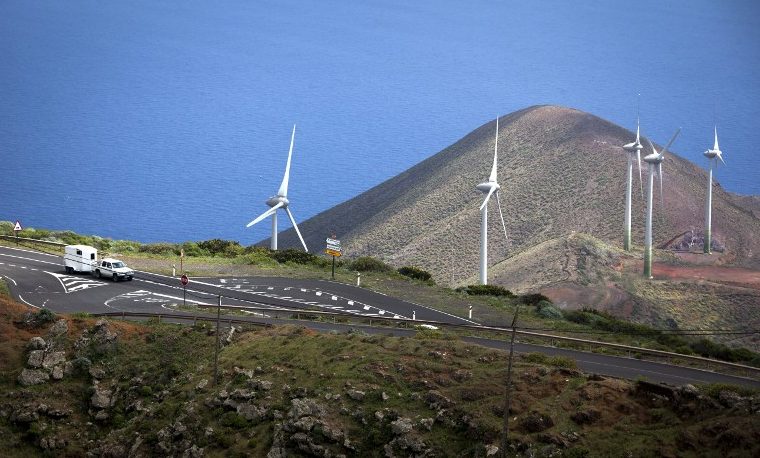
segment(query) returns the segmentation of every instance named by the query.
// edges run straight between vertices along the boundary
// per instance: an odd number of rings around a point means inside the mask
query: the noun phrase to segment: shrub
[[[213,256],[228,256],[232,253],[238,253],[242,254],[244,250],[237,241],[231,241],[219,239],[210,239],[212,240],[202,241],[197,243],[197,246],[202,250]]]
[[[432,279],[433,276],[428,271],[420,269],[419,267],[409,266],[404,266],[397,271],[403,276],[426,282],[429,284],[436,284]]]
[[[550,319],[558,319],[563,318],[563,314],[561,310],[557,308],[550,302],[544,301],[540,301],[536,306],[536,312],[540,317]]]
[[[541,302],[546,302],[551,303],[551,300],[547,297],[539,293],[531,293],[533,294],[528,294],[520,296],[520,301],[524,304],[532,306],[536,306]]]
[[[271,253],[271,258],[280,263],[292,262],[297,264],[308,265],[319,265],[319,261],[317,256],[311,253],[306,252],[294,249],[284,249],[286,250],[275,251]]]
[[[168,243],[154,243],[150,244],[139,245],[138,252],[159,255],[174,254],[176,245]]]
[[[240,415],[235,412],[230,411],[223,414],[220,418],[219,423],[223,426],[238,429],[242,429],[248,426],[248,421],[244,417]]]
[[[513,297],[514,295],[512,292],[502,287],[495,285],[467,285],[469,286],[457,288],[457,291],[464,292],[470,295],[483,295],[494,296]]]
[[[197,257],[202,256],[205,254],[198,244],[199,243],[193,242],[184,242],[179,248],[184,251],[184,255],[190,257]],[[182,254],[178,249],[175,253],[176,255]]]
[[[360,257],[350,262],[349,267],[351,270],[363,272],[390,272],[394,269],[382,261],[368,256],[363,256],[365,257]]]

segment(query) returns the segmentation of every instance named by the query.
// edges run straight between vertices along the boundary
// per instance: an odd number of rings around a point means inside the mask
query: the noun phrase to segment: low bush
[[[527,305],[534,306],[538,305],[541,302],[546,302],[551,303],[551,300],[547,297],[539,293],[528,294],[519,296],[520,302]]]
[[[294,249],[284,249],[286,250],[273,251],[271,254],[271,258],[280,263],[290,262],[303,265],[319,265],[320,263],[319,258],[314,254]]]
[[[244,252],[244,248],[237,241],[233,241],[218,239],[209,240],[198,242],[197,245],[200,249],[212,256],[223,256],[230,257],[235,256]]]
[[[420,268],[412,266],[405,266],[398,269],[398,273],[404,276],[414,279],[430,283],[432,283],[432,275],[428,272]]]
[[[539,301],[536,306],[536,311],[537,315],[543,318],[550,319],[559,319],[563,318],[563,312],[559,309],[554,306],[551,302],[543,301]]]
[[[500,297],[513,297],[514,295],[512,292],[502,287],[495,285],[467,285],[469,286],[457,288],[456,291],[468,293],[466,294],[470,295],[484,295]]]
[[[349,267],[351,270],[363,272],[390,272],[394,269],[382,261],[371,257],[365,256],[357,258],[349,263]]]
[[[137,252],[157,255],[164,255],[173,254],[177,251],[176,249],[176,245],[169,243],[153,243],[149,244],[140,245]]]

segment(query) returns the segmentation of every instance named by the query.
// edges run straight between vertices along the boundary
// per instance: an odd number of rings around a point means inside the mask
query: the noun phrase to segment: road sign
[[[17,232],[20,231],[24,230],[23,229],[20,223],[21,222],[17,220],[15,223],[14,229],[13,230]]]
[[[340,247],[341,243],[340,240],[331,238],[327,238],[326,241],[327,245],[334,245]]]
[[[183,274],[180,279],[183,286],[187,285],[189,283],[189,279],[188,279],[187,275]]]
[[[341,255],[341,251],[335,250],[329,248],[325,250],[325,252],[326,254],[331,255],[336,257],[340,257]]]

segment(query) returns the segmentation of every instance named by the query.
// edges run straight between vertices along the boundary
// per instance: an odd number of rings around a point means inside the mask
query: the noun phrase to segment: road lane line
[[[13,281],[14,286],[18,286],[16,281],[12,278],[6,275],[7,276],[2,276],[2,277],[7,279],[11,281],[12,283]]]
[[[26,304],[34,308],[38,308],[39,309],[40,307],[34,305],[27,301],[20,295],[19,294],[19,299]]]

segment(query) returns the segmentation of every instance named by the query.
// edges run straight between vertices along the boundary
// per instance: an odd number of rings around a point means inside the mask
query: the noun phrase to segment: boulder
[[[360,401],[363,400],[366,394],[364,391],[363,391],[351,389],[346,391],[347,396],[352,399],[356,401]]]
[[[246,420],[258,422],[266,418],[268,411],[266,408],[257,406],[251,403],[242,403],[237,405],[236,411],[239,415],[243,416]]]
[[[288,412],[288,417],[296,419],[307,416],[313,416],[319,418],[324,416],[326,412],[325,408],[313,399],[303,398],[296,398],[291,401],[292,403],[291,408]]]
[[[61,351],[54,352],[50,352],[45,355],[41,366],[45,369],[50,370],[55,366],[60,365],[64,363],[66,359],[65,352]]]
[[[97,385],[94,385],[94,392],[91,398],[90,402],[92,407],[99,409],[105,409],[111,407],[113,400],[112,398],[113,394],[111,390],[103,388]]]
[[[202,390],[206,388],[209,382],[208,379],[201,379],[196,386],[196,390]]]
[[[62,365],[58,365],[53,368],[52,373],[52,378],[55,380],[59,380],[63,379],[64,375],[64,370]]]
[[[68,331],[68,326],[66,320],[62,319],[57,321],[52,325],[48,331],[48,335],[54,337],[60,336],[66,334]]]
[[[34,337],[32,338],[31,338],[27,345],[27,348],[31,350],[40,350],[45,348],[46,347],[46,343],[44,339],[40,337]]]
[[[402,435],[410,433],[413,429],[413,423],[411,419],[406,417],[402,417],[390,423],[392,432],[396,435]]]
[[[430,409],[434,410],[445,409],[450,407],[454,405],[454,402],[439,392],[435,390],[430,390],[425,397],[425,401]]]
[[[40,384],[44,383],[49,380],[50,376],[46,371],[35,369],[28,369],[24,368],[22,372],[18,378],[19,383],[24,386],[28,386]]]
[[[44,350],[34,350],[29,353],[29,356],[27,362],[27,366],[31,368],[41,368],[45,357],[45,353]]]

